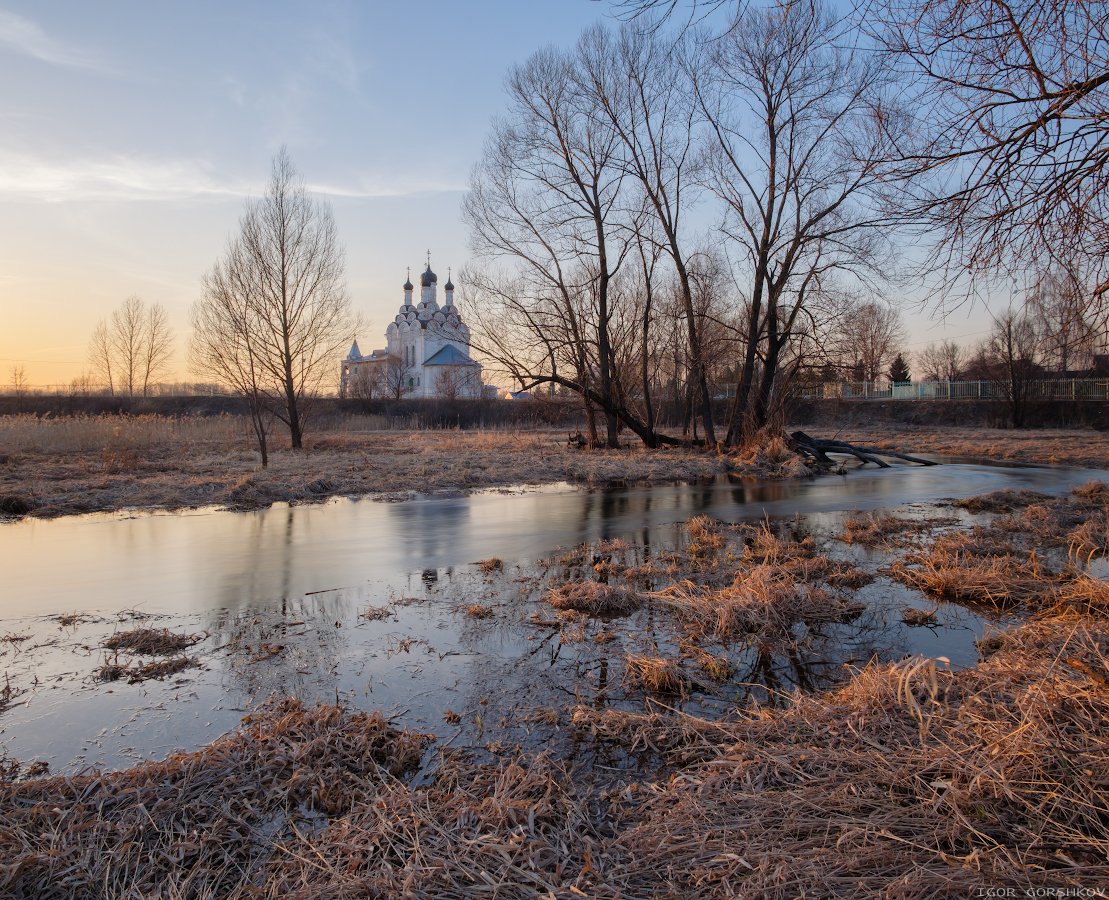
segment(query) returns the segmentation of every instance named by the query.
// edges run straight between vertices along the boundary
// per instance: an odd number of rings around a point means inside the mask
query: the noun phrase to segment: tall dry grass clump
[[[628,589],[595,581],[572,581],[554,585],[545,596],[546,601],[557,609],[578,611],[594,616],[616,616],[625,615],[637,609],[640,605],[640,599],[637,593]]]
[[[722,587],[704,586],[687,580],[650,594],[650,599],[671,609],[694,639],[706,638],[718,642],[732,641],[743,635],[756,634],[766,639],[786,636],[793,625],[802,621],[810,623],[847,620],[861,612],[862,607],[816,584],[803,584],[787,571],[777,566],[761,564],[751,569],[739,572],[731,583]]]
[[[741,474],[753,476],[779,478],[793,478],[809,476],[812,472],[797,453],[790,448],[780,429],[758,431],[736,452],[733,458],[734,466]]]

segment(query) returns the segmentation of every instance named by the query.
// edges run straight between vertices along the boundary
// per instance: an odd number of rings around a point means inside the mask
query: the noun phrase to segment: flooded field
[[[873,661],[942,656],[959,668],[979,659],[975,641],[1003,620],[956,605],[935,603],[889,576],[889,554],[831,539],[853,511],[896,507],[905,518],[932,520],[939,531],[971,516],[937,502],[1006,488],[1060,494],[1104,474],[1088,470],[949,465],[859,472],[806,481],[763,483],[716,481],[706,484],[581,490],[567,486],[416,499],[400,503],[343,500],[245,513],[203,510],[188,514],[84,517],[3,525],[0,558],[5,577],[0,609],[0,656],[6,675],[0,690],[0,750],[10,758],[46,761],[55,772],[91,766],[114,768],[206,744],[273,696],[383,710],[398,726],[436,734],[438,748],[546,747],[571,705],[640,710],[664,705],[704,715],[753,702],[776,706],[794,691],[826,688]],[[549,585],[575,578],[650,593],[664,586],[666,557],[689,549],[688,519],[701,515],[728,523],[770,521],[769,530],[802,538],[836,564],[862,573],[850,589],[829,586],[829,603],[852,603],[849,613],[795,623],[788,646],[743,639],[710,648],[717,662],[683,670],[681,691],[647,690],[628,659],[654,659],[689,651],[670,604],[651,601],[617,617],[575,616],[548,603]],[[159,656],[111,646],[113,637],[138,627],[192,636],[180,651]]]

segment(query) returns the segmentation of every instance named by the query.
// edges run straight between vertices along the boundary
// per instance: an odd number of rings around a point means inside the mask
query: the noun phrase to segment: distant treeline
[[[564,428],[570,431],[584,430],[585,418],[580,403],[569,400],[414,400],[317,398],[311,405],[310,418],[326,429],[342,428],[345,419],[365,418],[356,427],[395,429],[488,428]],[[796,400],[786,418],[792,424],[847,428],[884,422],[917,425],[1006,427],[1009,418],[1004,401],[974,400],[866,401]],[[0,415],[31,414],[39,416],[120,415],[204,416],[249,415],[245,399],[231,396],[184,396],[137,398],[98,396],[0,396]],[[1038,401],[1029,402],[1028,427],[1089,427],[1101,430],[1109,429],[1109,403]],[[682,404],[663,403],[659,410],[658,423],[673,433],[680,433],[689,420],[688,409]],[[719,422],[726,414],[728,401],[721,398],[713,403]]]

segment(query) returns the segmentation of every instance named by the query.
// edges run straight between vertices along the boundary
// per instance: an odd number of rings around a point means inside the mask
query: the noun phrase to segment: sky
[[[510,67],[546,45],[569,46],[591,23],[612,17],[609,4],[592,0],[362,0],[358,2],[81,2],[0,2],[0,377],[4,385],[18,365],[33,386],[66,384],[85,370],[91,330],[130,294],[166,306],[177,337],[172,380],[190,380],[185,353],[190,308],[199,295],[201,280],[236,230],[245,199],[264,192],[273,155],[283,145],[311,188],[331,203],[346,252],[347,283],[354,307],[364,320],[358,341],[364,352],[384,344],[384,329],[397,311],[407,267],[420,272],[428,249],[440,282],[467,262],[468,236],[459,211],[471,168],[478,159],[493,118],[505,107],[503,80]],[[976,341],[989,326],[981,309],[958,309],[944,321],[907,309],[911,350],[947,337]]]

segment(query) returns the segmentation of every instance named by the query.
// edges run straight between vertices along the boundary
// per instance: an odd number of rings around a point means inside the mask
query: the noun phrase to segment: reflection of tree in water
[[[352,604],[344,591],[338,590],[297,597],[290,596],[296,519],[293,507],[270,509],[248,518],[249,536],[244,542],[240,569],[228,571],[219,593],[222,606],[208,610],[205,626],[226,660],[227,687],[255,700],[274,694],[313,698],[330,688],[346,642],[340,624],[349,617]],[[279,529],[275,541],[274,526]]]

